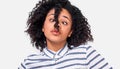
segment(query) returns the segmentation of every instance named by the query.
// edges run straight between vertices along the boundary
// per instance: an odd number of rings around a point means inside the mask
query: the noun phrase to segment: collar
[[[51,58],[59,58],[63,56],[67,53],[69,49],[67,45],[69,44],[66,43],[64,47],[57,52],[56,53],[48,49],[47,47],[43,49],[43,51],[45,54],[46,55]]]

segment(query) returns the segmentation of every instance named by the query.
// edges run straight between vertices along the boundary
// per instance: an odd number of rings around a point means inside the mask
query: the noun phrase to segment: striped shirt
[[[57,52],[54,52],[46,48],[42,49],[44,50],[38,54],[33,54],[27,57],[27,59],[25,59],[23,63],[21,63],[20,67],[17,69],[112,69],[112,68],[99,53],[97,53],[95,49],[94,50],[91,46],[85,45],[81,45],[77,47],[74,47],[71,49],[70,50],[66,44],[65,47],[61,49]]]

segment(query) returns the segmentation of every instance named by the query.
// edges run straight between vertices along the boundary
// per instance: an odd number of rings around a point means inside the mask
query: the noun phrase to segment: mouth
[[[56,36],[60,34],[61,33],[57,30],[55,29],[51,31],[52,34]]]

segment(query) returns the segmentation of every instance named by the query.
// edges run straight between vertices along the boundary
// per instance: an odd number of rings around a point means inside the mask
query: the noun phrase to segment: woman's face
[[[66,39],[71,36],[72,30],[71,31],[72,21],[71,16],[69,12],[65,9],[62,9],[62,10],[59,15],[58,18],[59,24],[58,22],[59,30],[59,31],[54,27],[55,21],[54,19],[55,11],[53,8],[52,10],[50,10],[46,17],[45,22],[44,20],[44,24],[42,30],[43,31],[46,38],[46,41],[48,41],[56,43],[66,42]]]

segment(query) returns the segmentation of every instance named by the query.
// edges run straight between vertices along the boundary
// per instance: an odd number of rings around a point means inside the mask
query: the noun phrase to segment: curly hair
[[[56,23],[55,22],[54,27],[58,29],[59,31],[58,26],[58,17],[60,12],[62,8],[66,9],[70,14],[72,18],[72,28],[71,28],[73,32],[72,31],[71,37],[68,37],[67,40],[68,46],[71,50],[72,49],[71,46],[72,44],[75,47],[79,46],[79,45],[87,43],[89,41],[93,41],[93,38],[91,34],[90,26],[87,21],[87,20],[83,15],[79,9],[73,5],[67,0],[43,0],[38,2],[29,15],[27,23],[27,27],[28,27],[26,31],[30,36],[31,40],[31,42],[33,45],[34,46],[38,49],[40,49],[42,51],[44,47],[45,49],[46,43],[46,38],[43,32],[42,33],[42,29],[46,16],[50,10],[54,8],[55,10],[55,16],[54,16]]]

